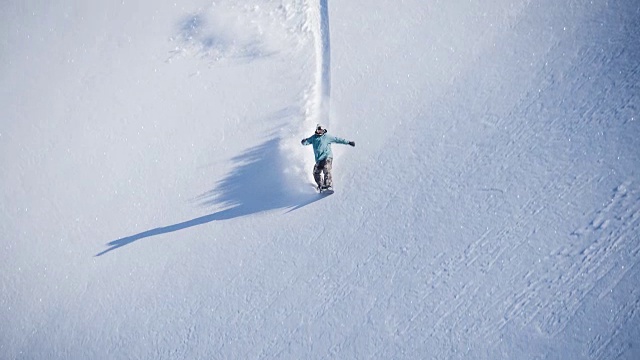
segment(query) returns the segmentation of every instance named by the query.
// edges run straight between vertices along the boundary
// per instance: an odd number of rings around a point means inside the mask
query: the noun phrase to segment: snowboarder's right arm
[[[310,140],[310,138],[304,138],[306,139],[302,139],[301,144],[304,145],[309,145],[312,143],[308,140]]]

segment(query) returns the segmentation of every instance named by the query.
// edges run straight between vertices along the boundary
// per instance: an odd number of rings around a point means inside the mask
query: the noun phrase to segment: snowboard
[[[334,193],[334,190],[332,189],[321,189],[319,192],[319,194],[324,195],[330,195]]]
[[[334,190],[332,189],[322,189],[318,190],[317,186],[314,184],[312,184],[312,185],[317,192],[322,195],[330,195],[334,193]]]

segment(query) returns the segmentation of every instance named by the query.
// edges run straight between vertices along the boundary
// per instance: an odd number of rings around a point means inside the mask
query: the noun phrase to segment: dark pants
[[[331,173],[332,165],[332,158],[327,158],[327,159],[316,162],[313,171],[314,179],[316,183],[317,183],[319,187],[328,187],[332,186],[332,177]],[[322,177],[322,173],[324,173],[324,177]]]

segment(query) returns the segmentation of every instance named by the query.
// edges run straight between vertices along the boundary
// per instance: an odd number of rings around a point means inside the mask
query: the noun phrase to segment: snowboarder
[[[331,143],[346,144],[355,147],[355,141],[350,141],[327,134],[327,130],[318,123],[314,135],[301,141],[302,145],[313,145],[315,160],[315,165],[313,171],[314,179],[317,185],[317,189],[320,193],[325,190],[332,190],[332,176],[331,172],[333,155],[331,149]],[[324,177],[321,177],[322,173],[324,173]]]

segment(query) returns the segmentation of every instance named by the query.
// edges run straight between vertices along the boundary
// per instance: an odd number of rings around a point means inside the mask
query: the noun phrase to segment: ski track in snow
[[[330,113],[331,85],[331,55],[330,36],[329,15],[328,0],[320,0],[320,45],[321,53],[318,59],[321,59],[320,70],[320,82],[322,86],[320,93],[322,97],[321,106],[322,113],[320,118],[327,122],[329,121]]]
[[[312,129],[315,124],[320,123],[328,128],[330,117],[331,79],[331,53],[328,0],[310,0],[308,5],[307,18],[307,28],[311,32],[314,45],[315,75],[307,94],[307,120],[305,123],[305,130]]]

